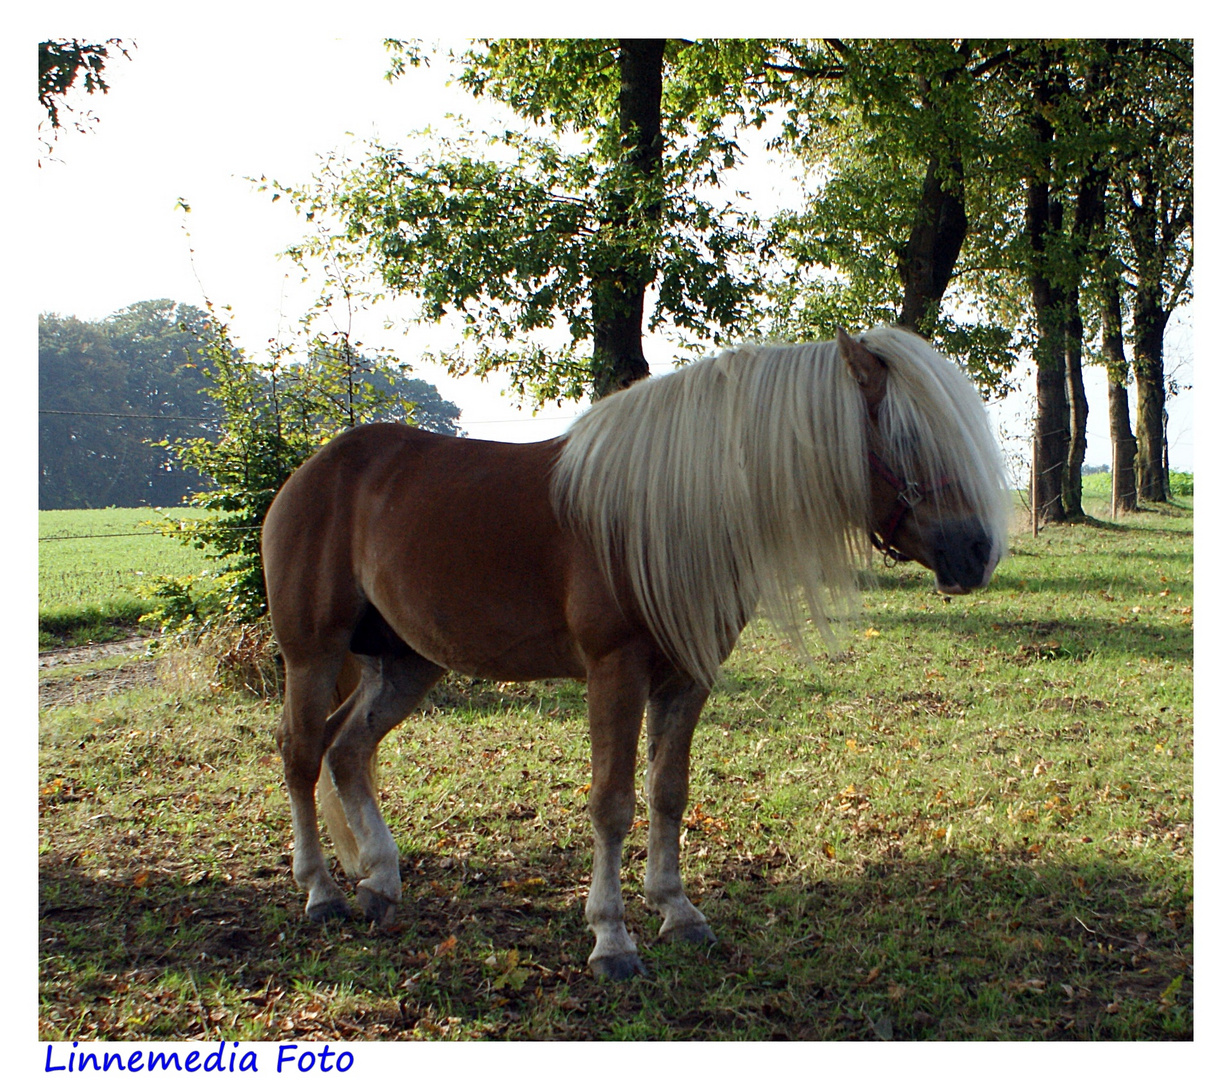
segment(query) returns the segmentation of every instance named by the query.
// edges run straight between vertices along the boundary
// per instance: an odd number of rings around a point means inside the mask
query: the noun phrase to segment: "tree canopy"
[[[218,440],[226,405],[210,392],[217,386],[217,360],[223,341],[210,314],[193,306],[162,299],[135,303],[96,323],[47,313],[39,321],[39,505],[43,509],[85,508],[109,506],[174,506],[210,485],[206,475],[179,458],[175,446],[195,438],[210,446]],[[460,411],[431,385],[374,360],[357,357],[352,366],[357,384],[368,386],[375,408],[365,419],[411,420],[421,427],[446,434],[459,434]],[[284,365],[281,377],[294,380],[303,368],[311,375],[331,366],[321,354],[306,363]],[[250,380],[267,378],[258,367],[246,366]],[[335,392],[341,403],[347,391],[339,387]]]
[[[130,46],[119,38],[111,38],[101,43],[89,42],[76,39],[43,41],[38,44],[38,99],[46,114],[54,139],[62,125],[61,110],[73,111],[67,100],[73,88],[79,86],[86,94],[107,93],[110,88],[105,76],[105,67],[115,49],[128,59]],[[97,119],[88,112],[74,122],[77,130],[85,130],[85,120]]]
[[[517,390],[540,402],[610,391],[647,372],[641,344],[644,330],[667,330],[694,348],[741,333],[759,317],[761,227],[731,186],[731,172],[743,153],[738,138],[766,122],[767,111],[780,96],[792,54],[785,42],[576,40],[572,41],[483,41],[456,58],[463,86],[506,105],[519,123],[494,133],[437,134],[428,150],[410,157],[397,147],[371,143],[359,160],[328,154],[314,182],[296,188],[273,184],[275,196],[289,195],[307,218],[335,220],[338,228],[310,238],[294,252],[301,258],[326,255],[379,280],[383,289],[416,294],[428,319],[459,315],[468,342],[444,358],[455,372],[507,371]],[[420,56],[403,43],[392,43],[395,75]]]

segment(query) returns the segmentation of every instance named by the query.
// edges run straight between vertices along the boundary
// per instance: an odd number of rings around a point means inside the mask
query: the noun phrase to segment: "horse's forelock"
[[[995,541],[997,552],[1005,551],[1008,499],[1002,459],[981,397],[959,368],[915,335],[891,326],[872,329],[862,337],[866,346],[885,361],[889,369],[887,393],[879,412],[879,429],[885,445],[885,454],[899,474],[915,480],[923,489],[937,491],[945,487],[957,493]]]

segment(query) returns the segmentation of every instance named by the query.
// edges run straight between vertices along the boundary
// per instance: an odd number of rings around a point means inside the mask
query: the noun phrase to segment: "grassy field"
[[[107,696],[72,687],[85,668],[50,676],[40,722],[40,1039],[1192,1039],[1193,891],[1192,511],[1185,500],[1125,518],[1019,534],[988,591],[950,601],[932,592],[922,569],[878,570],[844,650],[809,667],[759,625],[745,633],[697,733],[683,856],[686,886],[721,938],[709,950],[653,943],[658,922],[637,901],[647,842],[644,806],[626,848],[626,903],[652,975],[620,985],[598,984],[584,970],[590,942],[583,915],[590,861],[584,692],[572,684],[495,685],[451,677],[382,747],[382,803],[401,847],[404,897],[397,926],[307,925],[289,872],[290,830],[274,739],[276,704],[212,685],[209,665],[169,656],[153,682],[125,690],[118,660],[103,674],[121,689]]]
[[[153,533],[148,522],[193,516],[195,511],[179,508],[164,511],[154,508],[109,509],[39,511],[39,595],[40,647],[103,640],[128,632],[152,605],[142,588],[159,575],[178,577],[200,571],[208,564],[203,554],[170,537]]]

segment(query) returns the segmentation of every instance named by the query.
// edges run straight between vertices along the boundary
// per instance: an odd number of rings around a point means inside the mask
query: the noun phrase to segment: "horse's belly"
[[[551,636],[522,635],[516,639],[507,636],[500,640],[483,635],[452,635],[439,626],[419,629],[407,643],[418,652],[439,665],[462,674],[499,681],[519,681],[562,677],[585,678],[585,668],[568,643]]]
[[[495,596],[487,603],[471,603],[456,593],[452,596],[421,595],[386,604],[378,597],[371,598],[399,637],[417,652],[438,665],[465,675],[503,681],[523,681],[531,679],[586,676],[584,664],[562,615],[534,603],[507,605]]]

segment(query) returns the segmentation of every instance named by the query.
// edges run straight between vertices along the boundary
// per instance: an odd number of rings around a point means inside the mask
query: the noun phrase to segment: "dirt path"
[[[157,660],[145,656],[148,638],[135,636],[118,641],[46,651],[39,654],[39,709],[62,707],[104,698],[114,693],[140,686],[153,685],[157,677]],[[98,670],[79,670],[82,666],[117,657],[131,657],[121,665]],[[66,668],[78,669],[70,672]]]

